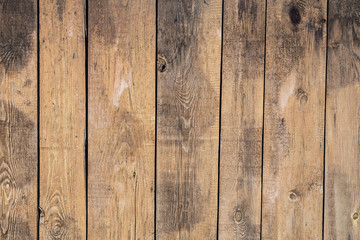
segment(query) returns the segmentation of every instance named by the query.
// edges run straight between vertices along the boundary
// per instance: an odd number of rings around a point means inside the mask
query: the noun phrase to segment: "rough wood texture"
[[[359,222],[360,201],[359,197],[360,191],[359,163],[360,155],[360,43],[360,2],[357,0],[330,0],[328,21],[329,27],[328,50],[327,98],[326,121],[326,151],[325,162],[326,166],[325,187],[325,239],[359,239],[360,233]]]
[[[216,239],[217,199],[218,156],[219,128],[219,97],[221,42],[221,20],[222,4],[221,0],[191,1],[159,0],[158,5],[158,93],[157,174],[157,191],[156,234],[158,239]]]
[[[326,0],[313,1],[307,0],[269,0],[267,4],[267,24],[265,102],[264,151],[263,182],[262,239],[322,239],[323,168],[324,109],[325,97],[326,14]]]
[[[222,82],[221,145],[219,218],[219,239],[260,239],[261,195],[262,144],[263,106],[264,62],[265,27],[265,0],[228,0],[224,4],[223,61]]]
[[[85,239],[86,231],[86,198],[84,150],[85,126],[85,44],[84,17],[85,1],[57,0],[40,0],[40,140],[40,239]]]
[[[156,0],[120,0],[89,0],[89,194],[89,239],[154,239],[154,197],[155,181],[154,177],[155,169],[155,79],[156,56],[155,52],[156,36]]]
[[[37,8],[36,1],[30,0],[0,0],[0,17],[1,21],[0,28],[0,239],[37,239],[37,92],[37,23]]]

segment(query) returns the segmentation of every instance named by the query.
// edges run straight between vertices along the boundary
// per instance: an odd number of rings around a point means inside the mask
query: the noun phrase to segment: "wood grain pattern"
[[[265,23],[265,0],[239,0],[237,1],[225,1],[224,8],[223,54],[222,87],[221,140],[220,170],[219,239],[260,239],[261,193],[262,149],[263,103],[264,68]]]
[[[146,1],[142,0],[109,0],[105,1],[97,0],[89,0],[89,194],[89,239],[154,239],[154,235],[155,143],[155,87],[156,57],[155,53],[156,37],[156,5],[155,0]]]
[[[360,41],[360,5],[359,1],[353,0],[347,0],[341,1],[335,0],[331,0],[329,6],[328,26],[329,31],[328,42],[327,102],[326,117],[326,148],[325,162],[326,166],[325,185],[325,239],[360,239],[359,216],[360,207],[359,190],[360,183],[359,170],[360,148]]]
[[[37,35],[37,2],[32,0],[0,0],[0,127],[0,239],[36,239],[37,235],[37,117]]]
[[[85,239],[86,231],[86,200],[84,144],[85,134],[85,80],[85,26],[84,19],[85,1],[57,0],[40,0],[40,128],[40,239]]]
[[[326,31],[326,1],[294,0],[270,0],[267,4],[267,26],[265,100],[265,107],[263,181],[262,239],[322,239],[323,168],[324,111],[325,97]]]
[[[221,40],[221,20],[222,4],[221,0],[191,1],[162,0],[158,2],[158,69],[157,150],[157,192],[156,233],[157,239],[216,239],[217,199],[218,159],[219,125],[219,99]]]

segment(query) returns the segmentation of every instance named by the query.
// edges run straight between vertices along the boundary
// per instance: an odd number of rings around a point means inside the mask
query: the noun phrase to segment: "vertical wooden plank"
[[[89,239],[154,239],[154,200],[155,132],[155,89],[156,59],[155,49],[156,41],[156,0],[105,0],[89,0],[89,134],[89,211]]]
[[[324,112],[325,96],[326,30],[326,0],[313,1],[307,0],[269,0],[267,6],[267,24],[265,100],[264,150],[263,182],[262,239],[322,239],[323,167]]]
[[[157,65],[158,71],[157,152],[157,188],[156,201],[157,210],[156,214],[157,224],[156,235],[158,239],[216,239],[217,207],[217,191],[219,127],[219,94],[221,47],[221,24],[222,0],[194,1],[158,0],[158,61]]]
[[[229,0],[224,3],[223,61],[222,80],[221,146],[220,165],[219,239],[260,239],[261,193],[262,149],[263,103],[264,68],[265,22],[265,0],[239,0],[235,1]]]
[[[0,239],[36,239],[37,235],[37,137],[37,3],[33,0],[0,0],[0,7],[0,97],[0,197]]]
[[[85,51],[84,18],[85,1],[55,0],[40,0],[40,105],[40,218],[40,239],[85,239],[86,231],[86,196],[84,150],[85,126]]]
[[[360,239],[359,217],[360,206],[359,191],[360,181],[359,173],[360,145],[360,27],[360,2],[357,0],[330,0],[328,21],[329,27],[328,45],[327,88],[326,131],[325,162],[326,166],[325,185],[325,227],[324,231],[325,235],[325,239]]]

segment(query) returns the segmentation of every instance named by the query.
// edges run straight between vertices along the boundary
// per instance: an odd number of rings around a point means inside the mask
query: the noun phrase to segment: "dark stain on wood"
[[[2,19],[2,24],[0,24],[0,63],[7,71],[16,70],[20,71],[25,66],[30,55],[33,47],[34,38],[33,33],[36,27],[36,10],[33,0],[0,0],[0,19]]]
[[[63,19],[63,15],[65,7],[66,0],[56,0],[57,10],[59,20],[62,21]]]
[[[246,7],[245,5],[246,1],[240,0],[238,3],[238,18],[239,20],[243,18],[243,13],[246,12]]]
[[[166,139],[165,143],[171,145],[175,143],[182,147],[185,152],[189,153],[194,151],[194,147],[199,143],[199,145],[202,141],[199,137],[203,135],[209,127],[211,127],[215,122],[215,117],[218,111],[214,99],[217,99],[215,92],[199,70],[193,67],[186,74],[186,79],[169,79],[168,81],[161,83],[163,84],[162,88],[168,89],[167,91],[162,93],[163,97],[158,107],[158,113],[162,120],[161,121],[162,126],[160,133],[163,137],[160,138],[160,140]],[[172,68],[172,63],[169,64],[169,69]],[[171,118],[167,117],[169,116],[174,116]]]
[[[189,233],[195,228],[197,223],[205,221],[206,213],[204,206],[208,204],[207,191],[198,185],[197,175],[198,169],[197,162],[207,160],[199,158],[200,147],[207,139],[201,139],[215,123],[219,112],[219,100],[217,95],[202,69],[204,65],[198,57],[201,42],[204,38],[199,31],[202,8],[209,7],[201,1],[194,0],[186,1],[165,1],[158,2],[158,34],[157,38],[158,44],[158,56],[163,56],[167,63],[165,71],[158,71],[158,144],[166,146],[162,149],[176,148],[176,168],[171,167],[171,172],[161,171],[157,182],[157,198],[159,209],[157,216],[157,235],[164,233],[176,232],[180,234],[185,232]],[[162,163],[167,166],[171,166],[167,163]]]
[[[197,32],[198,16],[200,13],[199,4],[195,1],[183,2],[175,8],[171,2],[164,2],[161,8],[164,14],[159,14],[159,44],[159,55],[162,59],[166,59],[166,66],[164,72],[160,71],[161,79],[159,83],[159,89],[165,89],[161,93],[158,106],[158,112],[161,123],[161,136],[170,136],[165,142],[172,145],[175,140],[188,153],[194,150],[193,148],[200,140],[197,138],[202,135],[208,128],[214,124],[218,111],[218,107],[216,104],[216,93],[202,72],[197,55],[199,37]],[[174,22],[173,17],[177,16],[175,21],[170,32],[167,23]]]
[[[341,235],[339,236],[338,228],[336,226],[342,225],[343,226],[352,226],[353,224],[352,214],[353,206],[354,208],[352,199],[356,197],[349,187],[349,176],[345,173],[335,169],[341,169],[341,166],[337,165],[332,166],[326,176],[326,204],[325,212],[326,219],[325,223],[327,227],[327,232],[325,236],[331,237],[333,239],[337,239],[342,237]],[[353,231],[348,231],[349,239],[354,239]],[[347,212],[342,212],[336,211],[336,209],[347,210]]]
[[[347,87],[348,85],[352,85],[360,81],[360,5],[358,0],[350,0],[345,4],[341,1],[336,1],[329,6],[329,16],[328,20],[329,28],[328,55],[333,61],[338,63],[336,68],[328,68],[328,73],[334,76],[327,86],[331,88],[342,87]]]
[[[28,221],[20,217],[16,217],[14,221],[16,224],[13,229],[11,229],[12,234],[8,234],[8,238],[11,239],[17,239],[21,238],[23,240],[30,240],[35,239],[35,237],[31,235],[30,229],[29,226]]]
[[[10,237],[13,233],[17,238],[26,239],[30,236],[30,228],[28,224],[28,219],[23,219],[24,213],[18,211],[28,205],[29,197],[24,191],[36,178],[37,169],[33,167],[37,165],[37,155],[34,149],[36,149],[36,128],[34,123],[23,113],[10,103],[2,101],[0,101],[1,116],[0,119],[0,183],[1,209],[0,213],[1,219],[0,223],[1,235]]]
[[[129,15],[129,10],[130,8],[129,1],[110,1],[94,0],[90,0],[89,3],[90,14],[91,16],[89,26],[90,31],[94,31],[96,35],[100,36],[104,41],[106,45],[112,44],[116,44],[116,39],[118,38],[127,37],[129,29],[127,28],[122,28],[116,25],[115,19],[119,19],[119,16],[113,15],[116,14],[121,16],[121,22],[116,24],[131,26],[131,20],[133,17]],[[118,9],[114,13],[113,9]]]
[[[293,25],[297,26],[301,21],[301,15],[299,9],[295,6],[291,6],[289,12],[289,16]]]
[[[256,19],[257,17],[257,2],[253,0],[240,0],[238,3],[238,10],[237,8],[238,18],[239,20],[247,18],[250,16],[251,19]]]
[[[204,212],[204,206],[200,203],[205,202],[205,198],[202,194],[200,187],[196,182],[196,176],[190,176],[190,167],[187,167],[186,176],[181,178],[175,174],[170,173],[166,173],[161,176],[162,181],[158,185],[158,191],[161,192],[162,204],[158,213],[160,219],[166,219],[166,221],[159,222],[159,228],[164,232],[168,233],[185,229],[188,231],[192,228],[199,222],[200,222]]]
[[[115,43],[116,35],[116,28],[112,11],[109,11],[114,7],[109,5],[112,4],[108,1],[96,0],[91,0],[93,1],[89,1],[90,13],[92,17],[88,19],[92,21],[89,25],[90,32],[92,28],[94,28],[94,32],[103,39],[106,44],[113,44]],[[92,12],[91,9],[96,9],[96,12]]]
[[[254,173],[253,169],[257,169],[261,168],[261,158],[262,140],[261,142],[262,136],[262,128],[245,128],[242,133],[238,140],[238,154],[239,166],[238,164],[239,171],[242,171],[245,179],[251,178]],[[252,189],[252,182],[247,180],[248,185],[248,189]]]

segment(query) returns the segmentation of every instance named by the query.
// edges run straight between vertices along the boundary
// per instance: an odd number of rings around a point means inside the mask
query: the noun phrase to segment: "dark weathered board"
[[[224,9],[222,81],[221,145],[220,164],[219,233],[219,239],[260,239],[261,197],[262,144],[263,108],[264,62],[265,28],[265,0],[225,0]]]
[[[218,147],[219,137],[219,96],[220,74],[221,44],[221,22],[222,0],[208,0],[204,1],[192,0],[187,1],[165,0],[158,0],[158,28],[157,41],[158,47],[157,58],[158,79],[157,134],[157,182],[156,205],[156,235],[158,239],[212,239],[216,238],[217,218]]]
[[[40,16],[40,129],[40,239],[85,239],[86,233],[86,193],[85,178],[86,174],[84,153],[85,149],[84,141],[85,137],[85,120],[86,116],[85,105],[86,98],[85,91],[85,13],[85,0],[74,1],[70,0],[40,0],[39,8]]]
[[[88,196],[89,202],[88,217],[88,238],[96,240],[101,239],[154,239],[155,141],[155,90],[156,58],[155,48],[156,42],[156,1],[126,0],[89,0],[89,106],[88,110],[89,118],[89,162],[88,183],[89,189]]]
[[[0,239],[36,239],[37,234],[37,108],[37,1],[31,0],[0,0],[0,127]]]
[[[264,143],[263,178],[262,235],[262,239],[321,239],[322,233],[323,183],[324,125],[326,50],[326,0],[313,1],[309,0],[268,0],[267,5],[266,61]]]
[[[325,147],[326,151],[325,160],[326,167],[325,184],[325,220],[324,239],[360,239],[359,217],[360,215],[360,182],[359,171],[360,167],[359,163],[360,157],[360,2],[357,0],[329,0],[328,32],[329,30],[328,42],[327,90],[326,111],[326,143]]]

